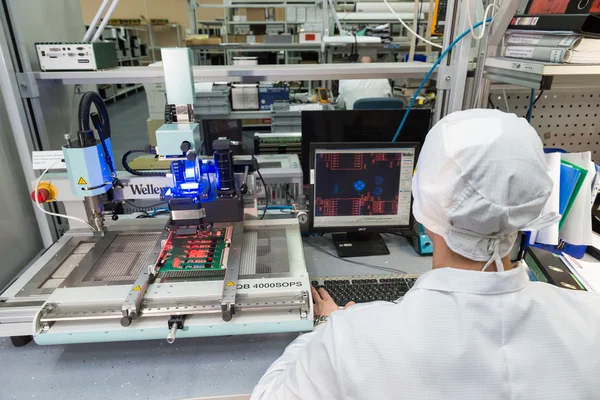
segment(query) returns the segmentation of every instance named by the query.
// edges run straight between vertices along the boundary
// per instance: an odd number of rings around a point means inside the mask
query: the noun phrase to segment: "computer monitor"
[[[379,232],[387,232],[410,231],[412,224],[411,206],[412,202],[412,178],[418,154],[419,143],[310,143],[310,199],[311,209],[309,223],[311,232],[345,232],[333,236],[339,256],[344,257],[390,254]]]
[[[405,114],[405,110],[339,110],[335,111],[303,111],[301,115],[302,121],[302,156],[301,160],[305,184],[309,184],[309,158],[310,144],[318,142],[391,142]],[[397,140],[403,142],[415,142],[422,145],[431,126],[431,109],[415,109],[410,112],[402,131]]]

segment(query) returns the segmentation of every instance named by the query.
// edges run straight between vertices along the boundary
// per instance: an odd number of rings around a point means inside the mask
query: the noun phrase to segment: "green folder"
[[[583,168],[563,160],[562,159],[561,164],[562,164],[575,169],[579,171],[580,173],[579,177],[572,194],[570,198],[564,213],[561,218],[559,225],[559,229],[563,229],[562,228],[577,196],[584,182],[588,172],[587,168]]]

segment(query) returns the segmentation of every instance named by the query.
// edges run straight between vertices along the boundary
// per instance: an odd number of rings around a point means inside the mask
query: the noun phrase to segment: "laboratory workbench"
[[[38,398],[66,400],[71,399],[179,399],[242,394],[249,394],[271,363],[281,355],[287,345],[297,337],[298,333],[199,338],[180,340],[171,345],[164,341],[145,341],[83,344],[59,346],[39,346],[32,342],[23,348],[14,348],[9,338],[0,338],[0,357],[2,367],[0,375],[0,400]],[[431,257],[419,257],[404,238],[390,235],[383,235],[392,254],[387,256],[351,258],[352,264],[336,258],[331,236],[305,238],[304,251],[308,271],[311,276],[366,275],[390,275],[374,268],[353,264],[354,262],[394,269],[408,273],[422,273],[431,268]]]

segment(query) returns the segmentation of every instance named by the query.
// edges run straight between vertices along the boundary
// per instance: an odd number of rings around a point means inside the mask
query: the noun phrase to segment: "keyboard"
[[[393,302],[404,296],[409,289],[413,286],[419,275],[399,275],[397,276],[365,276],[313,278],[311,283],[314,287],[319,288],[324,287],[338,305],[343,306],[351,301],[358,303],[362,303],[374,301],[386,301]]]

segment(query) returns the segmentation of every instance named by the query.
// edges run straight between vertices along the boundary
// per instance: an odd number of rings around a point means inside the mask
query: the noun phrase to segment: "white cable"
[[[84,224],[91,228],[93,230],[95,230],[89,223],[79,218],[71,216],[55,213],[49,212],[43,209],[43,208],[38,200],[39,186],[43,177],[47,172],[58,164],[62,162],[62,160],[59,160],[45,169],[36,182],[34,200],[39,210],[48,215],[60,217],[68,219],[75,220]]]
[[[508,113],[510,113],[510,109],[509,104],[507,99],[507,95],[505,89],[502,89],[503,96],[507,112]]]
[[[479,35],[475,34],[473,27],[473,23],[471,13],[471,1],[473,0],[468,0],[467,5],[467,13],[468,21],[472,37],[476,40],[482,39],[485,35],[485,31],[487,24],[484,23],[481,28],[481,31]],[[488,14],[494,9],[499,12],[500,8],[496,3],[497,0],[495,0],[494,3],[489,4],[485,9],[484,14],[483,21],[487,21],[489,17]]]
[[[399,21],[403,26],[406,29],[412,34],[423,42],[440,49],[443,49],[443,46],[440,45],[430,41],[425,38],[421,36],[407,25],[402,19],[393,9],[390,5],[387,0],[383,0],[383,1],[389,9],[391,12]]]

